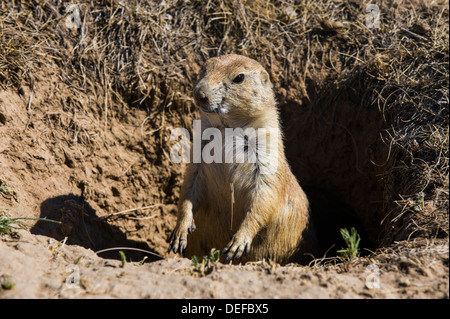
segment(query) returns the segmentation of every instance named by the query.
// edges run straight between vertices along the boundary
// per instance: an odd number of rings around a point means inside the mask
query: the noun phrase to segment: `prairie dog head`
[[[267,72],[257,61],[244,56],[232,54],[209,59],[206,63],[204,70],[199,81],[194,89],[194,96],[195,102],[199,109],[209,117],[240,118],[250,119],[256,117],[269,108],[274,108],[275,104],[271,81]]]

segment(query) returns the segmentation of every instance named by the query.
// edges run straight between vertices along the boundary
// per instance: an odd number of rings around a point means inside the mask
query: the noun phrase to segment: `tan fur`
[[[172,247],[174,252],[186,250],[186,256],[201,256],[209,254],[211,248],[224,249],[227,258],[240,258],[244,261],[270,259],[282,263],[302,260],[306,252],[314,253],[316,240],[309,226],[309,206],[307,198],[290,169],[285,157],[277,110],[271,82],[268,74],[259,63],[247,57],[236,55],[227,55],[208,60],[202,77],[194,89],[194,97],[201,114],[202,131],[209,127],[216,127],[224,133],[225,128],[273,128],[279,133],[277,142],[278,150],[277,155],[266,164],[256,163],[192,163],[188,165],[180,198],[177,224],[170,239],[169,251]],[[243,83],[232,83],[239,74],[244,74]],[[274,169],[272,174],[260,174],[263,168]]]

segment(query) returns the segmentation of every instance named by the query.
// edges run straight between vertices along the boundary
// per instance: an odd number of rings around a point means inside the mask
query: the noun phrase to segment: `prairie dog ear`
[[[262,69],[260,73],[261,81],[261,82],[263,85],[263,86],[272,88],[272,84],[270,80],[270,77],[267,71],[263,69]]]

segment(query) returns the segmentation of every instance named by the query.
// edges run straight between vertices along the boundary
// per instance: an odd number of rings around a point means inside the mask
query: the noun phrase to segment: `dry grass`
[[[420,2],[378,1],[381,13],[380,29],[369,30],[364,23],[368,1],[182,1],[168,0],[160,3],[142,0],[120,1],[116,0],[85,2],[79,5],[80,18],[78,28],[70,28],[71,11],[57,0],[5,1],[0,6],[0,86],[20,87],[23,83],[33,87],[33,72],[47,64],[56,66],[60,80],[83,94],[92,94],[107,127],[109,117],[125,111],[119,108],[123,103],[147,110],[150,116],[146,127],[155,128],[155,124],[176,114],[181,116],[193,110],[189,93],[203,62],[209,57],[231,52],[248,55],[262,62],[270,70],[278,97],[285,102],[307,103],[311,95],[322,96],[321,92],[338,91],[343,87],[353,87],[360,95],[361,103],[379,110],[387,127],[379,137],[391,149],[385,163],[373,163],[385,169],[379,181],[384,184],[385,242],[421,235],[448,237],[448,35],[448,2]]]
[[[16,197],[16,192],[10,187],[8,185],[5,179],[1,175],[0,177],[0,198],[6,198],[11,199]]]

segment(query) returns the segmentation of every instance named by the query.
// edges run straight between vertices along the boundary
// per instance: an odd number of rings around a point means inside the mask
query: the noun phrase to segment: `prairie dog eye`
[[[236,76],[232,81],[234,83],[239,84],[243,82],[244,80],[244,74],[240,74]]]

